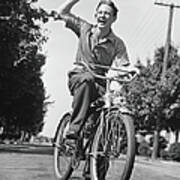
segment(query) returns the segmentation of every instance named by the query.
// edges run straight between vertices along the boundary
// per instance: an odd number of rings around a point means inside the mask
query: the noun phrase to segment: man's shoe
[[[73,131],[67,131],[66,136],[67,140],[68,139],[78,140],[79,138],[79,137],[78,133],[77,133]]]
[[[83,180],[91,180],[90,171],[89,173],[85,172],[87,173],[83,173]]]

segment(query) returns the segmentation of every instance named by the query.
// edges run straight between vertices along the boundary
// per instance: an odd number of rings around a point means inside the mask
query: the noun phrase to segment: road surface
[[[0,152],[0,180],[54,180],[56,179],[54,175],[53,166],[53,157],[54,156],[45,154],[41,155],[40,154],[10,153]],[[148,159],[137,157],[131,180],[180,180],[180,163],[160,161],[156,161],[152,162],[151,160],[146,160]],[[78,170],[73,176],[70,180],[81,180],[81,170]]]

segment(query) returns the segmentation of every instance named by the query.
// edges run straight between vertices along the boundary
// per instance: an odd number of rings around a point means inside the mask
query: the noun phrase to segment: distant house
[[[44,136],[33,136],[30,141],[30,143],[36,144],[47,145],[51,145],[52,143],[52,138]]]

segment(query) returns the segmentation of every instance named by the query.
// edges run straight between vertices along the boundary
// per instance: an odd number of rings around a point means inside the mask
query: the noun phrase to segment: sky
[[[68,71],[71,70],[74,61],[77,48],[78,39],[70,30],[66,29],[63,22],[50,20],[47,24],[43,25],[44,32],[49,38],[43,47],[43,53],[47,56],[46,63],[42,70],[43,72],[43,79],[46,90],[46,95],[50,96],[49,101],[55,102],[49,106],[45,118],[45,125],[41,134],[46,136],[53,137],[59,121],[63,114],[71,109],[72,98],[70,95],[67,85],[68,80],[67,75]],[[123,39],[126,45],[129,56],[132,64],[135,64],[139,57],[144,64],[147,58],[152,58],[155,49],[165,44],[168,23],[169,9],[168,7],[160,6],[154,4],[155,0],[114,0],[114,1],[119,9],[118,19],[113,25],[113,29],[116,35],[117,35]],[[81,0],[73,7],[72,12],[77,15],[87,20],[92,23],[95,23],[94,14],[98,0]],[[172,41],[180,50],[180,20],[180,9],[176,8],[174,10],[172,33]],[[53,10],[57,10],[65,0],[39,0],[38,5],[48,11]],[[158,0],[158,2],[173,3],[180,6],[180,0]]]

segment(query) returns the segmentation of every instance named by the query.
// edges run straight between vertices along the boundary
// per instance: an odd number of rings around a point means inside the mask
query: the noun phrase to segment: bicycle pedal
[[[81,153],[78,155],[80,160],[86,160],[86,155],[83,153]]]
[[[75,157],[77,156],[75,154],[74,157],[72,159],[71,163],[71,167],[75,170],[79,167],[80,163],[80,161],[81,161],[79,157]]]
[[[86,173],[81,176],[83,176],[83,180],[91,180],[91,176],[90,173]]]

